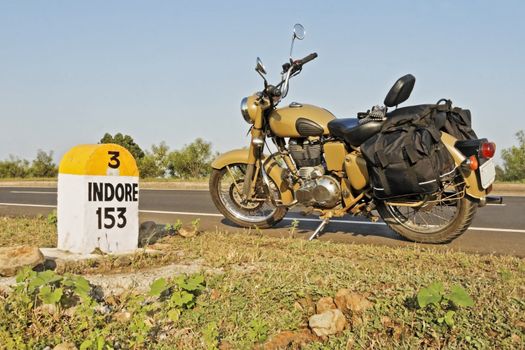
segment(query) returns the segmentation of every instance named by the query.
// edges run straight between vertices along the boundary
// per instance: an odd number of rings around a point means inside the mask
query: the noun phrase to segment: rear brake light
[[[487,158],[492,158],[494,155],[496,150],[496,146],[495,143],[491,142],[484,142],[486,143],[482,143],[480,148],[479,153],[480,157]]]

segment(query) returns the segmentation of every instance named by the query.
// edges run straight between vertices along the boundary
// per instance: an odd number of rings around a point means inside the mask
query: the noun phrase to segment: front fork
[[[257,168],[260,168],[265,175],[263,167],[261,165],[262,154],[264,143],[264,136],[261,129],[258,129],[254,126],[251,131],[251,140],[248,155],[247,168],[245,176],[245,180],[243,186],[243,198],[248,199],[252,198],[254,192],[255,184],[258,177],[253,175],[256,173]]]

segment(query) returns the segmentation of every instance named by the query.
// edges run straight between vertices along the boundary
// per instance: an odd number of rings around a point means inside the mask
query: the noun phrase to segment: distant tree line
[[[212,154],[212,147],[211,143],[199,138],[178,150],[170,150],[169,146],[163,141],[156,145],[152,145],[150,150],[143,151],[139,145],[137,145],[131,136],[118,133],[113,136],[107,132],[100,141],[100,143],[115,143],[127,148],[136,160],[142,178],[166,178],[189,179],[198,179],[207,177],[210,173],[211,169],[210,164],[217,154]]]
[[[30,161],[12,156],[10,156],[8,160],[0,161],[0,178],[17,178],[40,177],[53,177],[57,175],[58,171],[57,165],[53,162],[53,150],[48,153],[39,149],[34,160]]]
[[[131,136],[118,133],[113,135],[106,133],[98,143],[115,143],[127,148],[136,160],[140,173],[140,178],[166,178],[189,179],[198,179],[207,177],[211,170],[210,166],[211,162],[217,154],[212,154],[212,144],[199,138],[178,150],[170,150],[169,146],[163,141],[156,145],[152,145],[150,150],[143,151]],[[0,162],[0,178],[56,177],[58,170],[58,166],[53,160],[53,151],[47,152],[39,150],[34,160],[30,161],[11,156],[6,160]]]

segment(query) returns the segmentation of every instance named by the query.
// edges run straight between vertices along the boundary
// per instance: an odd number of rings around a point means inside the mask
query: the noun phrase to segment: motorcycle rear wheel
[[[210,178],[209,187],[212,200],[219,211],[229,220],[242,227],[247,227],[270,228],[282,220],[287,212],[287,208],[283,206],[275,206],[269,197],[262,201],[264,196],[261,192],[262,187],[262,182],[259,180],[256,186],[261,201],[251,201],[243,202],[240,191],[243,186],[246,169],[246,164],[233,164],[219,170],[213,168]],[[270,179],[270,187],[271,195],[276,199],[280,199],[280,194],[275,185]]]
[[[424,204],[418,207],[397,206],[383,202],[378,203],[377,210],[385,222],[391,229],[407,239],[415,242],[436,244],[449,242],[458,237],[466,231],[472,222],[477,208],[477,204],[468,199],[465,195],[464,190],[464,184],[460,184],[462,180],[459,176],[456,181],[450,184],[439,194]]]

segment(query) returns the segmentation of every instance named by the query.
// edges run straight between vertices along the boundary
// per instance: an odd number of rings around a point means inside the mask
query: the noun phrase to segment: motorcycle
[[[305,64],[318,57],[313,53],[301,59],[292,59],[294,42],[305,38],[304,26],[297,23],[294,27],[289,61],[282,65],[281,81],[275,85],[268,84],[266,70],[260,58],[257,58],[255,70],[263,78],[264,90],[242,99],[241,114],[250,127],[251,141],[248,148],[229,151],[213,161],[209,186],[212,199],[216,207],[227,219],[243,227],[269,228],[281,221],[289,209],[297,205],[303,206],[303,214],[318,214],[321,223],[309,239],[316,238],[332,218],[347,215],[363,215],[374,221],[381,217],[390,228],[408,240],[427,243],[442,243],[451,241],[466,231],[473,219],[477,207],[500,199],[488,196],[494,181],[495,171],[492,159],[496,145],[482,138],[460,142],[450,134],[441,131],[440,138],[454,163],[453,174],[442,181],[435,192],[422,195],[412,195],[390,198],[379,198],[370,183],[369,168],[361,149],[362,143],[380,133],[384,123],[395,113],[400,114],[411,107],[396,108],[400,104],[408,99],[416,79],[409,74],[397,81],[388,93],[383,107],[376,106],[363,122],[362,118],[338,119],[325,109],[312,105],[293,102],[285,107],[278,108],[279,103],[287,96],[291,78],[301,73]],[[277,150],[266,155],[263,151],[270,139]],[[374,112],[383,118],[374,119]],[[396,107],[394,111],[388,112],[389,107]]]

